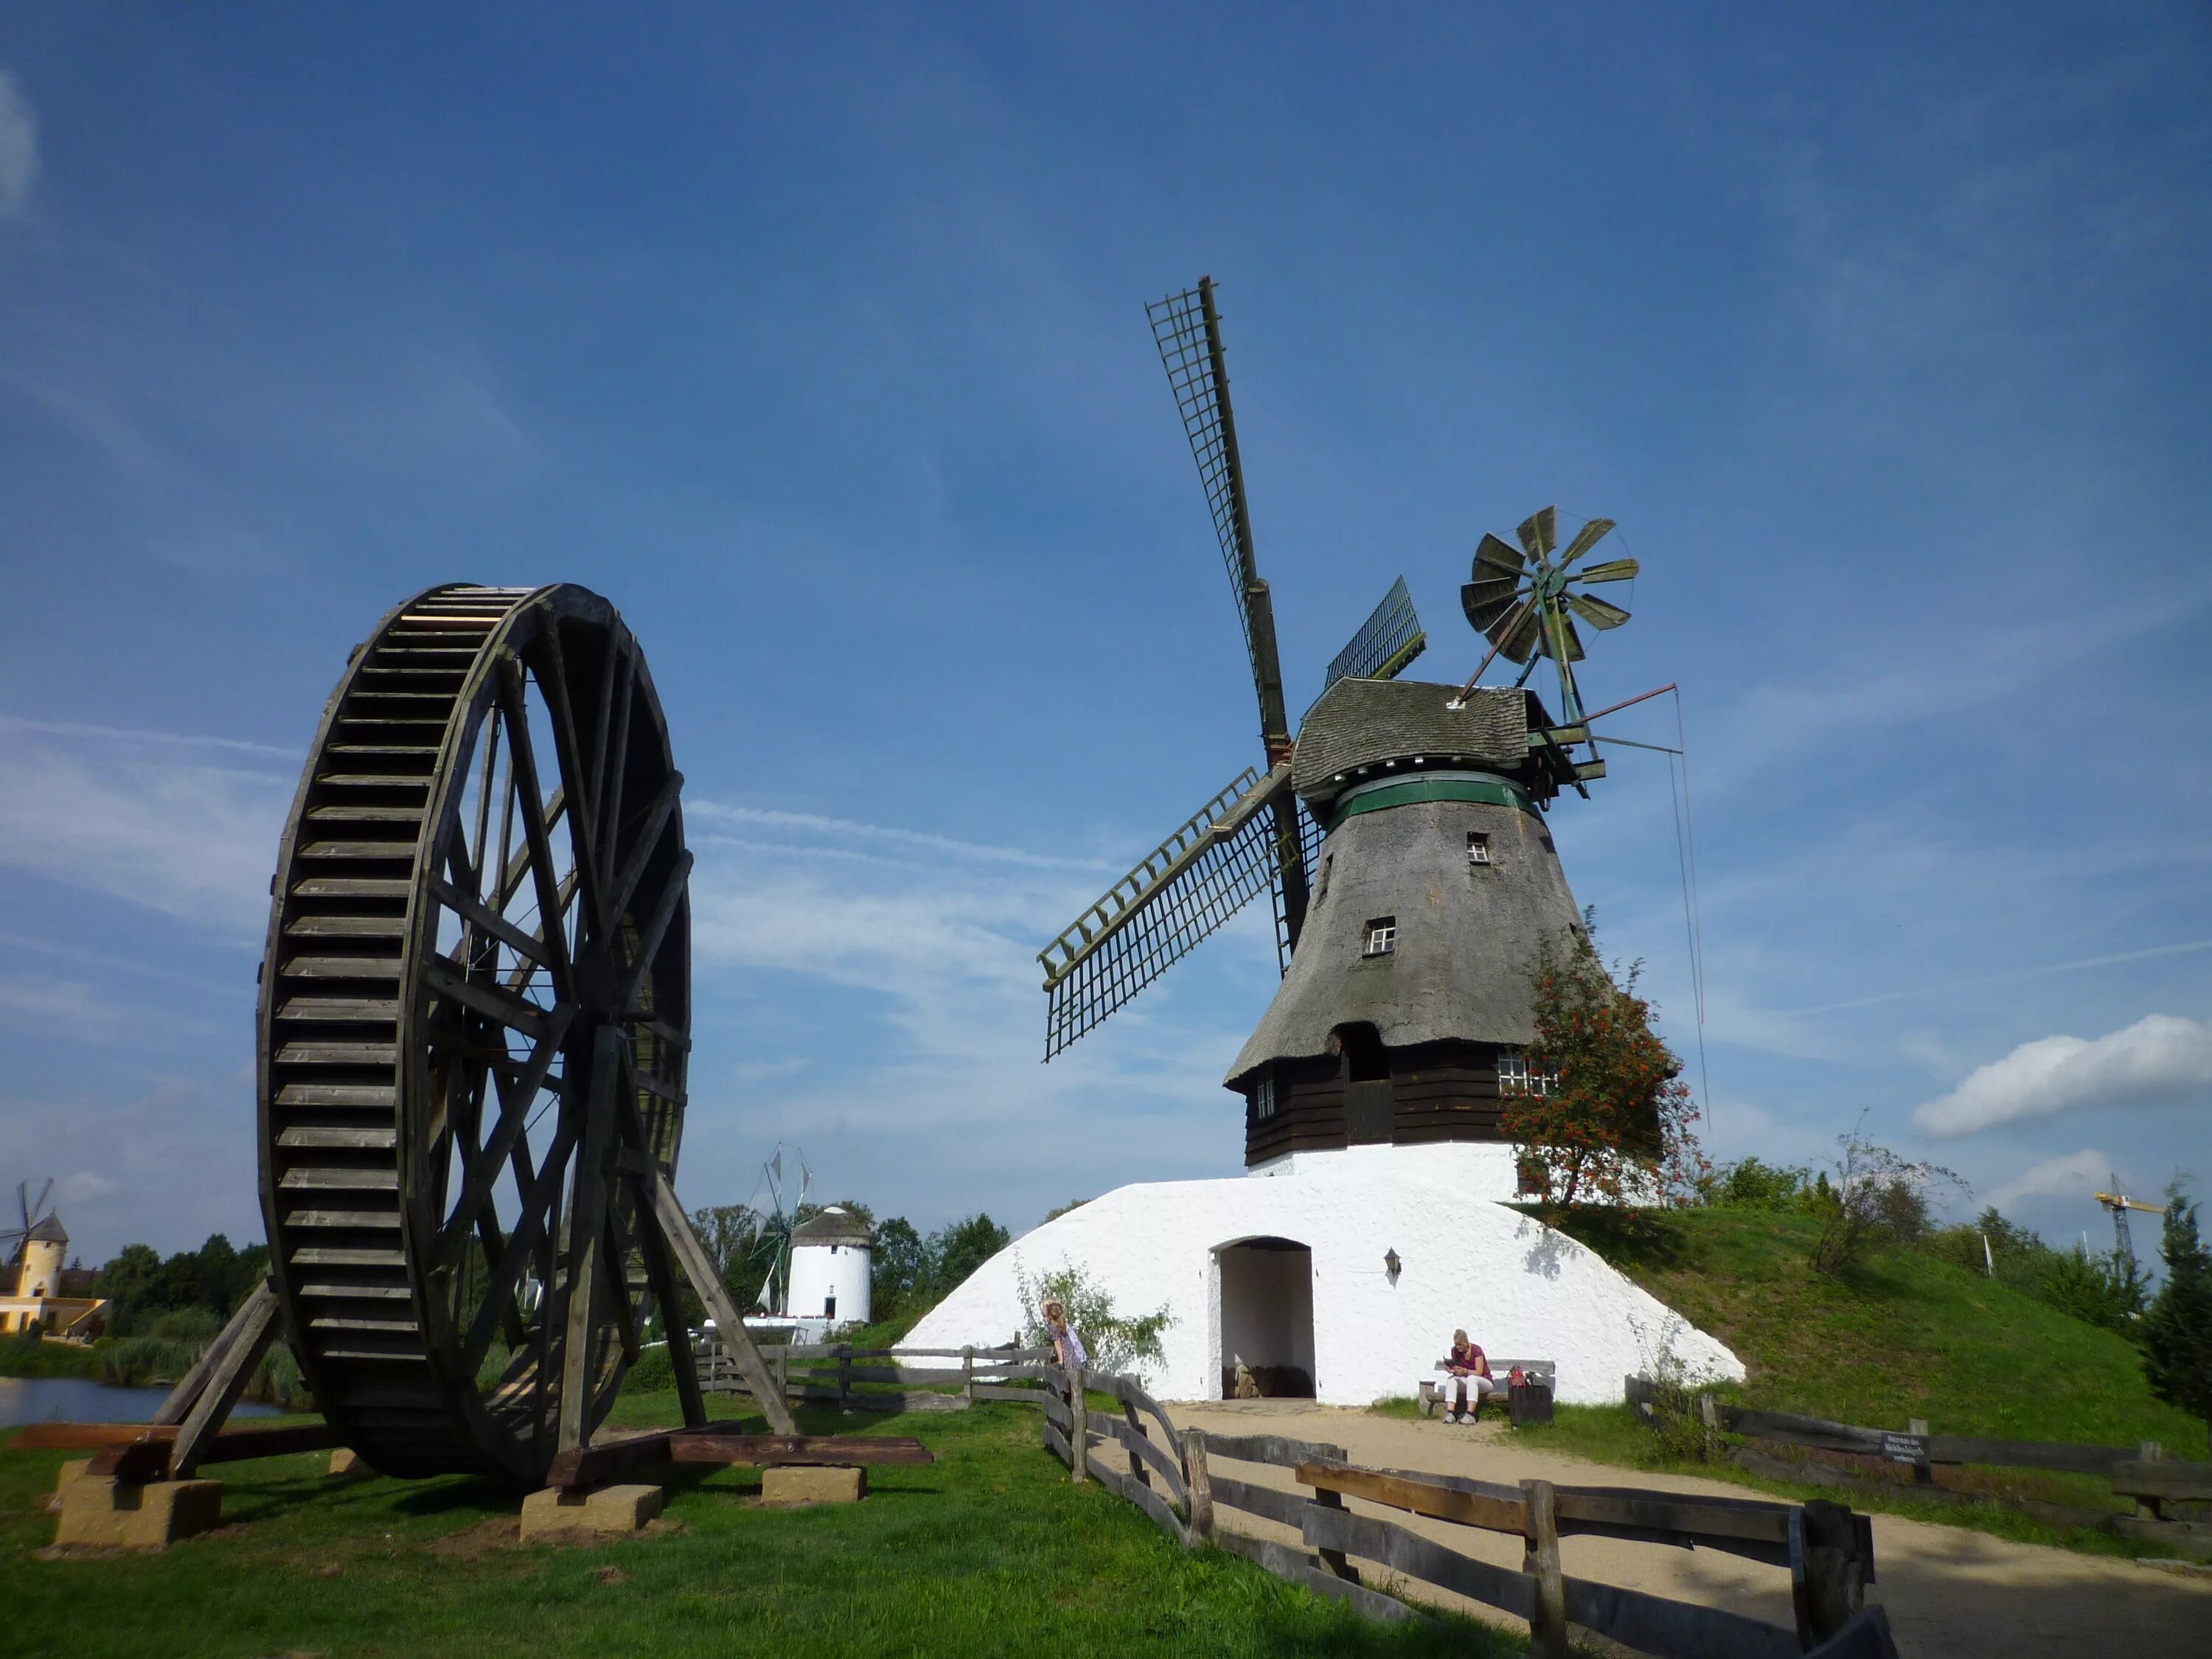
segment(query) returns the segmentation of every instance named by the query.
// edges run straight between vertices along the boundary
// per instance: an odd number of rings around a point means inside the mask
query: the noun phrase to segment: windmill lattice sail
[[[1290,785],[1287,761],[1264,776],[1248,768],[1066,928],[1039,957],[1048,995],[1046,1060],[1052,1059],[1121,1007],[1261,892],[1274,885],[1279,861],[1272,804]]]
[[[1402,574],[1348,643],[1330,663],[1325,674],[1323,691],[1343,678],[1393,678],[1423,653],[1426,641]]]

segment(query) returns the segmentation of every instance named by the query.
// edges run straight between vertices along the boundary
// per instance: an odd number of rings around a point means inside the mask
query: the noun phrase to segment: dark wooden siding
[[[1405,1146],[1448,1141],[1500,1142],[1495,1048],[1469,1043],[1443,1042],[1391,1052],[1392,1143]],[[1265,1121],[1255,1117],[1249,1096],[1245,1102],[1248,1168],[1295,1152],[1340,1149],[1346,1146],[1346,1085],[1340,1059],[1279,1062],[1276,1068],[1277,1110]]]

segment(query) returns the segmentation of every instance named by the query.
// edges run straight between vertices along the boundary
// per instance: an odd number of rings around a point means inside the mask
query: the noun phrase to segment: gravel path
[[[1873,1517],[1878,1580],[1868,1595],[1887,1607],[1900,1651],[1906,1656],[1986,1656],[1993,1659],[2077,1659],[2094,1652],[2212,1656],[2212,1571],[2167,1568],[2002,1540],[1983,1533],[1876,1514]],[[1413,1422],[1293,1401],[1170,1404],[1176,1423],[1227,1434],[1272,1433],[1346,1447],[1354,1462],[1510,1482],[1541,1477],[1565,1485],[1626,1485],[1741,1498],[1747,1490],[1727,1483],[1614,1468],[1513,1447],[1500,1424],[1462,1428],[1433,1419]],[[1727,1608],[1788,1626],[1794,1622],[1785,1572],[1723,1553],[1587,1537],[1562,1540],[1562,1562],[1568,1575]],[[1520,1541],[1352,1501],[1355,1508],[1389,1518],[1472,1555],[1518,1569]],[[1519,1631],[1521,1620],[1426,1586],[1404,1586],[1413,1594]],[[1254,1516],[1222,1509],[1219,1523],[1295,1544],[1297,1534]],[[1289,1472],[1253,1464],[1224,1464],[1241,1479],[1291,1487]]]

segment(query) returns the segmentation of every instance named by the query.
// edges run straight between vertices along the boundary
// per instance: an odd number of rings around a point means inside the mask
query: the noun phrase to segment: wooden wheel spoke
[[[552,1208],[556,1203],[568,1172],[567,1164],[576,1143],[579,1124],[565,1121],[549,1147],[545,1160],[523,1197],[521,1212],[501,1255],[487,1279],[484,1297],[461,1344],[459,1364],[465,1375],[477,1370],[501,1322],[501,1309],[511,1300],[524,1271],[541,1242],[551,1236]]]
[[[651,856],[659,844],[678,801],[684,781],[682,774],[672,772],[647,811],[645,821],[611,886],[607,902],[609,916],[617,925],[627,911]]]
[[[550,1028],[551,1011],[489,981],[465,977],[444,957],[434,957],[423,964],[423,982],[433,991],[498,1024],[534,1040],[541,1040]]]
[[[611,857],[621,821],[633,701],[637,674],[635,653],[625,650],[618,673],[611,744],[602,757],[603,769],[596,782],[595,841]],[[600,916],[610,930],[617,922],[618,914],[603,906]]]
[[[637,954],[625,973],[616,1006],[629,1012],[684,896],[694,858],[688,849],[678,856],[648,918],[641,929]]]
[[[580,803],[569,815],[571,840],[576,854],[575,865],[584,897],[584,918],[596,934],[603,934],[607,922],[603,901],[603,848],[598,832],[602,785],[598,773],[585,766],[568,686],[565,657],[556,627],[549,623],[544,636],[550,672],[538,675],[551,711],[559,763],[567,779],[574,780]],[[610,655],[619,650],[620,630],[618,625],[607,646]]]
[[[429,884],[432,895],[476,928],[495,938],[521,957],[540,966],[550,966],[552,955],[540,932],[526,932],[448,881],[433,878]]]
[[[532,870],[530,850],[526,841],[524,846],[503,855],[498,902],[501,908],[512,902]],[[568,803],[565,785],[557,785],[544,803],[543,817],[549,835],[562,822],[567,812]],[[505,809],[511,811],[514,804],[515,792],[510,787]]]
[[[511,750],[522,809],[523,823],[538,898],[556,996],[563,1002],[574,996],[574,978],[564,938],[556,922],[561,910],[548,825],[540,805],[542,801],[532,747],[527,734],[521,663],[511,655],[503,660],[501,693],[510,725],[516,727]],[[577,866],[580,870],[587,864],[585,851],[577,848]],[[572,814],[571,838],[576,835],[578,822]]]
[[[524,1133],[529,1119],[538,1104],[546,1074],[558,1051],[575,1010],[565,1003],[550,1011],[547,1031],[512,1083],[495,1068],[493,1073],[501,1100],[501,1114],[491,1134],[469,1160],[461,1190],[442,1226],[434,1249],[434,1261],[451,1268],[467,1248],[468,1235],[476,1213],[486,1206],[501,1170]]]

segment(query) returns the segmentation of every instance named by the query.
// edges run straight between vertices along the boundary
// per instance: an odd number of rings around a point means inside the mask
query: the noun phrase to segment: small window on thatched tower
[[[1393,953],[1398,930],[1395,916],[1387,916],[1370,920],[1366,926],[1364,957],[1375,957]]]
[[[1487,832],[1470,830],[1468,834],[1467,860],[1470,866],[1489,866],[1493,862],[1490,844],[1490,838]]]

